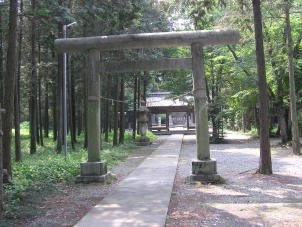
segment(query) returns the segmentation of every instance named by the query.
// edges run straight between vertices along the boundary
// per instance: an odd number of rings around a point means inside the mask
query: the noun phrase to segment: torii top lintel
[[[77,38],[59,39],[55,40],[55,47],[58,52],[82,51],[92,49],[98,49],[101,51],[146,48],[159,48],[177,46],[189,46],[193,43],[198,43],[204,46],[208,45],[227,44],[234,44],[239,42],[240,36],[238,30],[228,29],[230,30],[207,30],[187,31],[169,32],[151,33],[127,34],[106,36],[86,37]]]

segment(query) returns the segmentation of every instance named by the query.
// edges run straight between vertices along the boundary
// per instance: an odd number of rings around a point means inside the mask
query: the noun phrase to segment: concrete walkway
[[[182,143],[183,135],[172,135],[156,150],[139,166],[126,178],[118,184],[117,188],[106,197],[83,217],[75,226],[83,226],[87,227],[100,226],[109,227],[132,226],[130,227],[139,226],[157,227],[165,225],[166,218],[172,190]]]

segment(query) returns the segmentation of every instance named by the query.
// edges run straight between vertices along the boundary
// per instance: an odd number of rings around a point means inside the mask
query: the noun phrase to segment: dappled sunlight
[[[273,196],[277,198],[284,199],[288,196],[286,195],[289,191],[293,191],[291,190],[286,191],[282,190],[278,190],[278,188],[274,189],[268,189],[266,190],[262,188],[250,188],[250,192],[251,191],[264,194],[264,195]]]
[[[169,223],[177,223],[177,218],[185,218],[185,223],[189,223],[189,218],[194,219],[194,226],[279,226],[281,222],[285,226],[300,226],[302,213],[302,196],[301,192],[302,186],[302,162],[300,157],[292,156],[281,156],[280,153],[285,154],[289,150],[276,146],[272,148],[272,157],[273,175],[268,175],[256,174],[259,164],[259,156],[260,152],[258,140],[247,140],[235,141],[231,143],[219,144],[211,144],[211,158],[217,160],[217,171],[220,176],[224,178],[225,183],[216,185],[206,184],[183,184],[184,178],[188,176],[191,165],[191,159],[196,153],[196,148],[195,139],[191,136],[185,136],[182,148],[182,154],[179,164],[179,173],[175,196],[172,194],[172,202],[174,209],[170,212],[172,221]],[[185,211],[189,211],[193,215],[187,216]]]
[[[213,185],[214,186],[207,186],[199,188],[198,191],[204,193],[213,193],[214,195],[221,196],[235,196],[246,197],[249,195],[243,192],[240,192],[235,190],[229,189],[226,188]],[[215,191],[214,193],[212,192]]]
[[[255,148],[243,148],[245,147],[235,148],[226,146],[224,147],[223,147],[219,149],[211,149],[211,152],[218,152],[229,153],[248,154],[256,156],[259,156],[259,149]]]
[[[298,224],[300,220],[296,220],[297,217],[302,216],[302,203],[296,204],[296,207],[292,207],[290,203],[268,203],[254,204],[238,203],[234,204],[230,203],[226,204],[216,203],[207,203],[207,205],[211,207],[230,214],[242,219],[248,220],[252,224],[267,225],[271,226],[281,224],[278,222],[286,223],[291,224],[289,223]],[[282,215],[279,214],[282,212]]]
[[[99,204],[94,207],[97,208],[103,207],[107,209],[107,208],[110,209],[110,208],[113,209],[122,207],[118,204],[109,204],[101,205]]]

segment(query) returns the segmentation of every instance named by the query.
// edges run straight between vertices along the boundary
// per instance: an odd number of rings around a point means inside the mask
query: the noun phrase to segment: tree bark
[[[119,102],[115,101],[114,102],[113,119],[113,146],[117,146],[118,144],[118,119]],[[115,100],[118,100],[119,96],[119,80],[120,80],[119,76],[115,79],[114,86],[114,92],[115,90],[114,96],[113,96]]]
[[[294,68],[293,59],[294,55],[293,51],[293,43],[291,31],[290,18],[289,12],[290,2],[289,0],[285,0],[285,17],[287,41],[288,53],[288,69],[289,77],[290,99],[290,110],[291,120],[292,142],[292,149],[294,154],[297,155],[301,155],[300,147],[299,130],[297,114],[296,99],[296,92],[295,83]]]
[[[7,54],[6,70],[6,74],[4,80],[5,87],[4,90],[4,108],[6,111],[3,118],[3,168],[7,170],[10,176],[12,172],[11,165],[11,154],[12,120],[13,113],[14,95],[16,77],[17,61],[17,12],[18,0],[10,0],[9,19],[8,47]]]
[[[139,110],[140,109],[141,101],[141,78],[139,77],[137,77],[137,103],[136,101],[137,105],[137,109]],[[137,119],[136,123],[137,121],[137,127],[136,125],[137,130],[137,134],[140,134],[140,123]]]
[[[4,95],[4,67],[3,60],[4,56],[3,51],[4,46],[3,45],[3,31],[2,14],[2,9],[0,9],[0,41],[0,103],[3,103]]]
[[[44,103],[44,136],[47,138],[49,138],[49,113],[48,115],[49,107],[49,83],[48,79],[49,78],[45,78],[45,93],[44,98],[45,102]],[[48,77],[48,73],[47,76]]]
[[[2,161],[0,161],[0,214],[3,210],[3,204],[4,198],[3,194],[4,196],[3,189],[3,165]],[[1,102],[0,104],[0,160],[4,160],[3,159],[3,155],[2,144],[3,146],[2,139],[3,134],[2,129],[2,116],[3,110],[1,108]]]
[[[77,135],[80,136],[82,132],[83,121],[82,118],[83,120],[82,107],[82,100],[78,100],[77,116]]]
[[[268,103],[268,99],[266,77],[265,63],[263,42],[262,21],[262,16],[261,11],[260,0],[252,0],[253,5],[254,23],[255,30],[256,52],[257,69],[258,77],[259,101],[259,108],[260,130],[260,157],[259,168],[258,172],[262,174],[272,174],[272,168],[271,157],[269,136]]]
[[[71,59],[71,61],[68,68],[72,70],[69,71],[71,72],[69,78],[69,87],[70,105],[70,115],[69,113],[70,119],[70,127],[71,143],[72,149],[75,149],[76,137],[76,109],[75,90],[75,73],[73,61]]]
[[[63,55],[59,53],[58,58],[58,62],[57,81],[57,87],[56,92],[57,92],[56,96],[57,98],[56,102],[57,104],[56,106],[57,112],[57,153],[61,153],[62,152],[63,140],[63,102],[62,104],[63,96],[63,90],[62,92],[63,84]],[[63,37],[63,24],[59,22],[58,27],[58,35],[59,37]],[[61,1],[59,1],[59,5],[62,5]]]
[[[289,138],[288,137],[288,133],[287,133],[288,131],[286,119],[286,112],[284,108],[280,108],[277,112],[278,122],[280,129],[281,142],[282,144],[286,144],[287,143]]]
[[[135,75],[134,78],[134,85],[133,100],[133,129],[132,136],[134,140],[136,137],[136,125],[137,127],[136,120],[136,116],[137,100],[137,84],[138,78],[137,80],[137,75]]]
[[[56,141],[58,137],[58,117],[57,98],[57,94],[58,86],[56,82],[57,74],[58,73],[54,72],[56,70],[53,70],[53,79],[54,83],[52,85],[52,106],[53,120],[53,140]]]
[[[17,81],[16,83],[14,99],[14,118],[15,136],[15,160],[16,162],[20,162],[22,159],[21,150],[20,131],[20,100],[19,102],[20,95],[19,88],[20,80],[19,65],[18,67]],[[21,58],[18,59],[21,60]]]
[[[38,105],[37,103],[38,109],[38,120],[39,138],[39,142],[41,146],[44,146],[43,131],[43,126],[42,109],[42,75],[39,70],[37,70],[38,80]],[[38,63],[40,66],[41,62],[41,50],[40,33],[40,29],[38,29]]]
[[[288,142],[289,141],[288,128],[288,123],[286,115],[286,109],[288,109],[284,104],[284,100],[283,102],[284,96],[284,85],[283,72],[278,68],[278,64],[277,63],[274,59],[273,52],[273,47],[270,45],[271,46],[268,52],[270,57],[271,65],[274,70],[273,70],[277,84],[277,88],[275,98],[276,99],[275,104],[276,113],[278,121],[278,129],[279,134],[281,137],[281,143],[284,144]]]
[[[22,54],[22,50],[23,30],[23,0],[20,0],[20,14],[19,18],[20,22],[19,31],[19,35],[18,44],[19,42],[18,51],[18,65],[15,91],[14,102],[14,116],[15,136],[15,161],[19,163],[22,159],[21,147],[20,132],[20,82],[21,74]]]
[[[38,120],[37,113],[37,66],[36,39],[36,20],[35,16],[33,16],[31,22],[31,65],[30,86],[30,96],[29,100],[30,128],[30,154],[32,154],[36,153],[37,131],[37,118]],[[36,9],[36,2],[37,1],[33,0],[31,2],[32,6],[32,10],[35,11]]]
[[[119,100],[121,101],[120,106],[120,123],[119,140],[119,144],[123,144],[124,142],[125,126],[124,108],[124,106],[126,104],[123,103],[124,99],[125,87],[123,75],[120,82],[120,95]]]
[[[84,76],[84,81],[83,90],[84,96],[83,94],[84,99],[83,104],[83,120],[84,136],[84,148],[87,149],[88,145],[88,141],[87,124],[87,104],[88,104],[87,100],[88,94],[87,95],[88,89],[87,90],[88,85],[87,76]],[[87,70],[85,73],[89,74],[88,73]],[[87,69],[87,66],[86,67]]]
[[[143,93],[142,98],[145,103],[146,103],[147,93],[147,77],[146,79],[147,75],[147,72],[144,72],[143,87]]]
[[[109,109],[110,102],[107,98],[106,100],[103,100],[105,104],[104,106],[105,110],[105,119],[104,132],[105,136],[104,140],[107,142],[109,142],[109,122],[110,120],[109,115],[110,107]],[[107,75],[107,88],[106,97],[109,98],[110,94],[111,83],[111,79],[110,75]]]

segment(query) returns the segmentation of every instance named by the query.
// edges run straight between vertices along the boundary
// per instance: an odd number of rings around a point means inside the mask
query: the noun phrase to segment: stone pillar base
[[[79,176],[77,176],[76,181],[77,183],[81,183],[100,182],[104,182],[106,179],[108,175],[107,172],[107,163],[105,162],[84,162],[80,164],[81,170],[81,172]]]
[[[152,144],[152,143],[149,138],[138,138],[140,139],[136,139],[134,143],[139,146],[146,146]]]
[[[192,174],[190,177],[191,181],[197,181],[207,183],[216,183],[220,181],[222,179],[221,178],[217,173],[216,160],[214,159],[210,159],[208,160],[193,160],[192,163]]]

